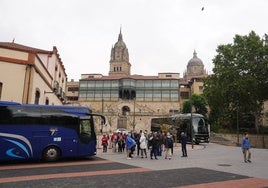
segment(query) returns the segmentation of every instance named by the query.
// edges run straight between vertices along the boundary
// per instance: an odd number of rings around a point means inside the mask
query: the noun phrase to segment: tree
[[[130,126],[132,129],[134,131],[136,127],[136,123],[137,125],[135,118],[137,118],[133,115],[134,116],[128,116],[128,118],[127,119],[130,125]]]
[[[184,100],[182,112],[185,113],[190,113],[191,111],[191,107],[195,109],[194,110],[193,112],[201,114],[205,116],[206,116],[206,115],[208,111],[206,107],[207,103],[205,97],[202,95],[192,94],[194,95],[191,95],[190,99],[185,101]]]
[[[259,121],[263,107],[264,101],[268,99],[268,46],[263,43],[268,41],[268,37],[265,33],[264,40],[253,31],[244,36],[239,35],[235,35],[233,44],[219,45],[216,51],[218,53],[213,60],[214,67],[213,72],[215,73],[204,79],[204,94],[207,99],[209,106],[214,117],[212,118],[214,122],[217,122],[223,125],[226,122],[235,122],[238,113],[240,119],[250,114],[255,117],[255,127],[258,133]]]
[[[204,115],[205,117],[208,111],[206,107],[207,103],[205,97],[202,95],[193,94],[190,98],[190,99],[192,102],[193,106],[195,110],[195,113],[198,113]]]
[[[185,100],[183,103],[183,106],[182,113],[190,113],[191,111],[191,103],[190,98],[189,100]]]

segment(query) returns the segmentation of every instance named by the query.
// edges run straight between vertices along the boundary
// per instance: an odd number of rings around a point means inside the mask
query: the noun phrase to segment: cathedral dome
[[[188,61],[188,63],[187,67],[190,66],[203,66],[203,64],[202,60],[197,57],[197,55],[196,51],[194,51],[193,56],[193,58]]]
[[[188,78],[186,79],[193,77],[193,76],[197,76],[204,75],[205,73],[204,65],[201,59],[198,58],[197,55],[196,51],[194,51],[193,56],[193,58],[188,61],[187,70],[187,72],[185,76]]]

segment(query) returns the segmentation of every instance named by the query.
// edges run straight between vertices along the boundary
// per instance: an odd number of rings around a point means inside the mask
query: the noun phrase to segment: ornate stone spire
[[[112,48],[111,52],[110,67],[109,75],[114,75],[129,76],[130,74],[130,69],[131,65],[129,62],[129,55],[128,50],[125,43],[124,44],[121,28],[120,26],[120,32],[118,36],[118,40]]]
[[[123,41],[123,37],[121,31],[121,26],[120,28],[120,32],[118,37],[118,41]]]

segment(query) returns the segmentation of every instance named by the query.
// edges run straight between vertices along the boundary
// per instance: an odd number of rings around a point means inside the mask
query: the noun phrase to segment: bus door
[[[96,150],[96,139],[94,127],[92,118],[90,118],[89,116],[86,118],[80,118],[79,130],[78,131],[79,135],[78,144],[78,155],[80,156],[85,155],[91,155],[95,154]]]

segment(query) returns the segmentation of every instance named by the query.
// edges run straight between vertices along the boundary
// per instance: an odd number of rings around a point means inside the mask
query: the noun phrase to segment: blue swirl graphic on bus
[[[8,139],[4,139],[6,140],[13,143],[23,150],[27,155],[28,159],[30,157],[29,153],[26,147],[20,143],[16,141]],[[7,155],[12,157],[19,158],[25,158],[25,157],[20,156],[13,153],[13,151],[17,148],[12,148],[6,151],[6,153]]]
[[[5,153],[6,153],[7,156],[14,158],[31,158],[33,154],[33,152],[31,144],[27,138],[21,135],[5,133],[1,133],[0,131],[0,136],[5,137],[7,137],[2,139],[5,140],[13,144],[14,144],[14,145],[7,149]],[[15,153],[15,150],[19,150],[18,149],[23,151],[22,155],[19,155]],[[15,148],[14,146],[15,145]]]
[[[16,158],[26,158],[21,156],[20,156],[13,153],[13,151],[17,148],[13,148],[8,150],[7,149],[6,153],[8,156]]]

